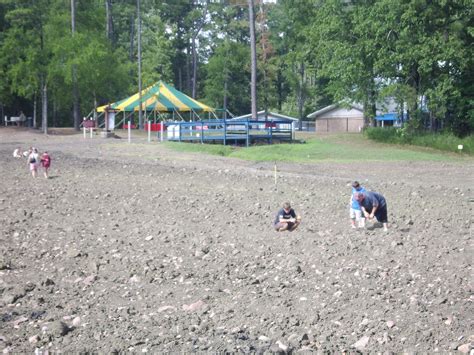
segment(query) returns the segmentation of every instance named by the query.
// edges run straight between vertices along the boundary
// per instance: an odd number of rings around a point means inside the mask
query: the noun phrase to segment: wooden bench
[[[7,124],[9,123],[14,124],[15,122],[17,126],[24,124],[22,123],[26,121],[26,117],[22,121],[21,117],[17,116],[11,116],[9,120],[7,116],[5,116],[5,126],[9,125]]]

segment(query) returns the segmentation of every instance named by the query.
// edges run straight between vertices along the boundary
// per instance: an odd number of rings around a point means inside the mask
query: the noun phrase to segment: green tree
[[[374,1],[356,1],[328,0],[318,4],[312,26],[308,32],[312,50],[315,56],[314,61],[317,68],[319,77],[328,79],[327,90],[336,101],[358,102],[364,104],[365,116],[368,123],[374,124],[376,105],[379,90],[378,83],[379,74],[375,63],[379,46],[371,34],[372,18]]]
[[[142,61],[142,73],[144,85],[148,86],[157,81],[162,80],[167,82],[172,81],[173,77],[172,67],[174,57],[172,43],[167,33],[167,25],[162,21],[160,13],[155,8],[146,12],[143,17],[143,23],[142,46],[143,50]]]
[[[4,0],[3,4],[6,10],[5,17],[7,24],[3,35],[1,64],[5,74],[4,78],[11,93],[31,100],[39,92],[42,99],[42,110],[43,130],[47,133],[47,109],[48,67],[51,50],[46,25],[50,1],[46,0],[37,1],[32,4],[28,1],[10,1]]]
[[[315,14],[316,8],[312,1],[306,0],[301,1],[291,0],[284,0],[269,8],[269,20],[270,42],[274,49],[276,55],[271,61],[274,73],[273,77],[275,90],[275,99],[276,105],[280,111],[300,118],[300,122],[308,113],[314,110],[318,103],[315,98],[319,89],[319,82],[316,78],[316,73],[313,56],[314,52],[308,39]]]
[[[234,114],[248,113],[248,108],[250,104],[250,88],[249,84],[250,68],[250,48],[245,44],[237,43],[229,40],[224,42],[216,48],[207,65],[207,77],[205,81],[205,95],[206,101],[214,107],[223,107]]]

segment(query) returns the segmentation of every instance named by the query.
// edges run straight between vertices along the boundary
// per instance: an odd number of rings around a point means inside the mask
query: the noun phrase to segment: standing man
[[[20,110],[19,120],[18,125],[26,125],[26,120],[27,120],[25,115],[22,110],[21,112]]]
[[[289,202],[285,202],[282,207],[278,212],[275,219],[274,224],[275,230],[280,232],[288,230],[289,231],[293,231],[297,228],[301,221],[301,217],[297,215],[294,210],[291,206]]]
[[[371,220],[375,217],[377,221],[383,224],[384,231],[388,231],[388,221],[387,204],[385,198],[380,194],[376,192],[372,192],[356,192],[354,195],[354,199],[358,201],[361,207],[361,209],[365,217]]]

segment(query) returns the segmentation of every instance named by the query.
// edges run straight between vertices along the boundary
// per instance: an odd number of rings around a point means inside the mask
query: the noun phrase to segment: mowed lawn
[[[226,146],[214,144],[178,143],[170,142],[165,144],[170,148],[177,151],[196,152],[232,157],[248,160],[263,161],[321,162],[319,161],[338,162],[369,161],[443,161],[474,162],[473,158],[465,154],[455,153],[448,153],[433,149],[404,145],[404,146],[374,142],[357,133],[333,134],[322,135],[311,133],[297,132],[297,142],[289,144],[262,145],[247,147]]]

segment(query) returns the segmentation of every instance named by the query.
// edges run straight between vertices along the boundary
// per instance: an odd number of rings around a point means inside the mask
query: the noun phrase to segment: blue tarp
[[[398,119],[398,114],[396,113],[387,113],[385,114],[376,116],[375,120],[376,119],[378,121],[397,121]]]

